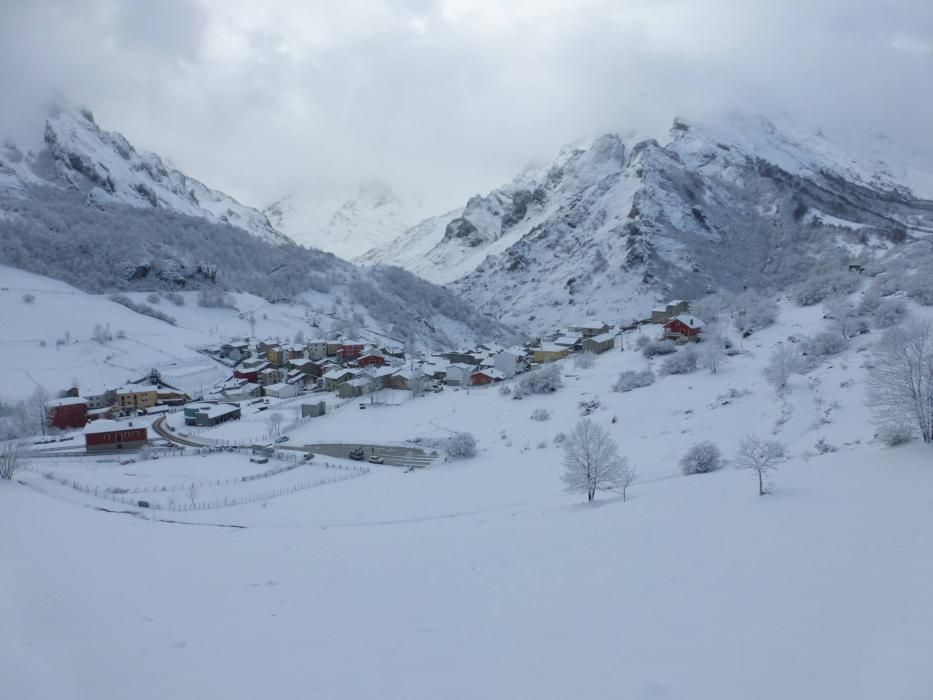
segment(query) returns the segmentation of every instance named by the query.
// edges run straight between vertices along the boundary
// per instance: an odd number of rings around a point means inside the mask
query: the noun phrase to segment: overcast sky
[[[608,131],[663,135],[675,114],[700,120],[731,109],[764,114],[790,113],[831,133],[836,125],[885,133],[906,147],[933,155],[933,0],[593,0],[486,2],[479,0],[336,1],[236,0],[0,0],[0,131],[30,146],[42,137],[42,110],[51,103],[88,105],[103,128],[122,132],[140,149],[158,152],[184,171],[259,207],[294,189],[341,189],[364,178],[383,178],[402,191],[420,191],[439,207],[463,203],[468,196],[507,181],[527,163],[552,157],[561,145]]]

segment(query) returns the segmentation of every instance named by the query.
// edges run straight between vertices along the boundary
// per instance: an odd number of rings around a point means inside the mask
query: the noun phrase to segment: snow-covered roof
[[[266,392],[276,392],[280,391],[284,389],[288,389],[291,387],[286,383],[276,383],[266,387]]]
[[[677,321],[681,322],[689,328],[694,329],[702,329],[704,326],[703,322],[696,318],[688,315],[677,315],[670,323]]]
[[[52,399],[46,402],[46,408],[53,408],[65,406],[79,405],[88,403],[87,399],[79,397],[64,397],[62,398]]]
[[[609,332],[594,336],[588,340],[590,340],[599,343],[603,343],[608,341],[612,341],[614,337],[612,333],[607,333]]]
[[[572,323],[569,327],[576,329],[580,329],[595,330],[600,329],[608,325],[605,322],[593,319],[589,319],[578,323]]]
[[[158,390],[156,386],[152,385],[128,385],[115,390],[118,395],[142,393],[157,392]]]
[[[554,340],[554,344],[559,345],[571,346],[577,344],[580,340],[580,336],[572,335],[562,335]]]
[[[336,368],[324,374],[323,377],[325,379],[338,379],[348,374],[355,375],[356,373],[352,370],[344,368]]]
[[[144,428],[147,426],[140,424],[134,424],[132,421],[127,423],[106,419],[99,419],[87,425],[82,432],[85,434],[95,434],[104,433],[127,429],[135,429]]]
[[[534,351],[540,351],[544,352],[553,353],[565,352],[569,349],[565,346],[559,345],[551,343],[545,343],[539,347],[534,349]]]
[[[474,375],[479,374],[485,375],[492,379],[504,379],[505,375],[502,371],[492,368],[484,368],[473,373]]]

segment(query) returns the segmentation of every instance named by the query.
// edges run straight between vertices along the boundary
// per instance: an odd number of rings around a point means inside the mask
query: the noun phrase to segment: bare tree
[[[782,393],[786,388],[790,377],[794,374],[800,373],[805,369],[803,359],[796,347],[791,344],[782,342],[777,344],[770,357],[769,362],[763,371],[765,378],[774,386],[778,393]]]
[[[17,471],[21,468],[24,449],[24,444],[22,440],[17,438],[5,439],[0,438],[0,479],[7,480],[12,480]]]
[[[854,304],[843,299],[838,299],[825,305],[826,315],[831,321],[831,325],[845,340],[853,337],[866,327],[866,323],[859,313],[857,308]]]
[[[621,488],[626,480],[626,488],[634,477],[634,471],[629,479],[624,478],[624,472],[628,469],[627,460],[619,455],[618,448],[606,429],[586,417],[578,422],[573,431],[564,442],[564,462],[565,470],[562,479],[568,492],[577,493],[587,493],[588,503],[594,500],[596,491]]]
[[[719,368],[726,356],[726,346],[727,338],[724,329],[720,323],[711,323],[704,331],[699,356],[700,363],[702,367],[709,369],[712,374],[716,374]]]
[[[38,427],[42,435],[45,435],[48,424],[48,412],[47,405],[50,399],[49,392],[40,384],[26,400],[24,407],[29,421],[32,425]]]
[[[268,416],[267,421],[270,427],[270,434],[273,438],[279,436],[281,431],[281,425],[285,417],[280,412],[273,412]]]
[[[873,360],[868,375],[869,400],[876,422],[884,426],[911,425],[919,427],[923,442],[933,443],[933,324],[928,320],[886,330],[873,352]]]
[[[256,333],[256,318],[254,312],[250,311],[246,318],[247,321],[250,327],[250,337],[255,339]]]
[[[105,344],[113,339],[109,329],[109,324],[105,325],[99,323],[94,325],[92,332],[92,339],[101,344]]]
[[[627,489],[637,480],[638,475],[634,466],[629,463],[627,459],[623,458],[619,473],[619,488],[621,491],[623,498],[623,502],[627,502]]]
[[[196,483],[191,483],[187,491],[188,496],[192,506],[196,505],[199,494],[199,491]]]
[[[780,442],[773,440],[766,440],[756,435],[752,434],[742,439],[735,461],[735,468],[743,470],[748,470],[756,472],[758,477],[759,495],[762,496],[768,494],[768,486],[765,479],[767,473],[777,468],[777,463],[784,459],[787,454],[785,446]]]

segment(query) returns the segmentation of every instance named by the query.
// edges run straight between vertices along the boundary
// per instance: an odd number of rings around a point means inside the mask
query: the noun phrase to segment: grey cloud
[[[933,4],[906,0],[873,3],[688,0],[477,3],[459,1],[309,3],[175,0],[157,4],[110,0],[4,4],[0,11],[0,130],[20,139],[41,134],[40,107],[52,99],[88,104],[105,127],[120,130],[141,148],[158,151],[192,174],[257,206],[289,191],[306,187],[339,189],[373,175],[435,198],[439,210],[511,177],[529,161],[547,159],[564,143],[609,131],[661,135],[676,114],[701,119],[734,109],[767,114],[788,113],[827,132],[883,131],[902,146],[933,155]]]

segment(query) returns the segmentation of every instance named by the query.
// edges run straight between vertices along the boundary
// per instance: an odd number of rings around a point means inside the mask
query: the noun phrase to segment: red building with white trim
[[[675,318],[664,325],[664,338],[682,341],[687,340],[698,340],[703,330],[703,326],[702,322],[695,318],[681,315]]]
[[[111,451],[137,449],[147,444],[148,438],[146,425],[135,424],[131,421],[127,423],[104,419],[100,419],[89,424],[84,431],[87,452]]]

